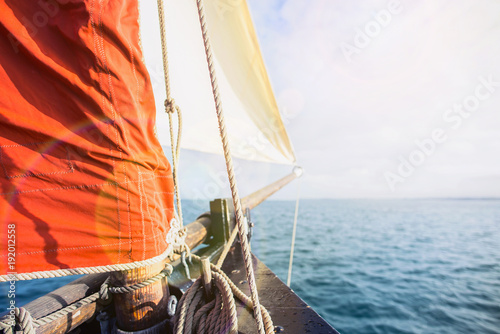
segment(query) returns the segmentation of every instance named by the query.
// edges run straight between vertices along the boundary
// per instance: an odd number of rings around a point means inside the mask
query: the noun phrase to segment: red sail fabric
[[[0,276],[12,272],[20,273],[128,263],[150,259],[168,251],[167,235],[173,215],[173,184],[170,166],[155,135],[155,108],[151,84],[143,59],[140,41],[137,0],[0,0],[0,193],[1,247]]]

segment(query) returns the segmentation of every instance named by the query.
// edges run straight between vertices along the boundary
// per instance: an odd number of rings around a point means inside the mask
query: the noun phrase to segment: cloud
[[[340,48],[341,43],[352,43],[358,29],[362,29],[379,11],[387,8],[389,1],[360,1],[355,3],[338,1],[293,1],[250,2],[265,59],[277,94],[284,90],[299,90],[303,96],[304,108],[288,127],[300,162],[311,175],[309,188],[304,186],[306,196],[329,197],[358,197],[467,196],[469,192],[475,196],[481,193],[470,181],[480,176],[489,177],[493,169],[500,173],[500,161],[497,144],[500,140],[500,132],[494,130],[500,125],[500,91],[484,102],[476,113],[464,122],[463,127],[450,134],[450,139],[395,193],[390,193],[383,179],[383,171],[397,167],[399,155],[409,154],[415,147],[415,141],[426,137],[435,128],[443,125],[442,115],[446,110],[472,93],[478,82],[478,76],[494,75],[500,82],[500,67],[497,60],[500,55],[500,49],[495,42],[500,36],[497,15],[500,4],[493,1],[476,2],[468,1],[401,1],[402,10],[359,54],[355,54],[351,63],[347,62]],[[496,177],[491,184],[483,182],[484,195],[492,195],[500,186]],[[439,168],[454,172],[445,178]],[[470,164],[470,158],[479,159],[477,164]],[[486,169],[479,167],[486,162],[491,168]]]

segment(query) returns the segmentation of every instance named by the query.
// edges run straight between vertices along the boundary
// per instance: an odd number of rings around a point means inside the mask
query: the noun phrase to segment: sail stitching
[[[28,170],[25,174],[7,175],[9,174],[5,165],[3,161],[3,157],[4,151],[2,148],[11,148],[33,146],[47,144],[51,144],[54,142],[49,141],[41,142],[21,144],[4,145],[0,146],[0,163],[2,166],[4,172],[7,179],[20,178],[38,176],[60,174],[66,174],[74,172],[74,166],[69,158],[69,151],[64,145],[60,145],[66,150],[68,157],[67,155],[68,166],[69,170],[65,171],[58,171],[48,172],[34,173]],[[37,152],[41,155],[43,153]]]
[[[132,45],[129,40],[128,42],[131,60],[132,70],[135,79],[136,85],[136,94],[135,103],[137,108],[136,109],[139,114],[141,113],[141,109],[139,105],[139,84],[137,75],[136,70],[134,54],[132,49]],[[132,238],[131,220],[130,209],[130,203],[128,187],[127,188],[127,212],[128,216],[129,234],[129,238]],[[155,253],[158,253],[156,238],[155,241]],[[156,229],[152,228],[154,237],[156,235],[155,230]],[[143,244],[143,250],[145,254],[145,252],[145,240]],[[127,140],[127,147],[130,151],[130,148]],[[136,165],[136,170],[140,171],[138,167]],[[143,259],[146,259],[144,254]],[[150,221],[153,223],[153,220]],[[149,211],[149,205],[148,208]]]
[[[143,174],[144,173],[139,172],[139,181],[140,179],[139,186],[139,191],[141,195],[141,203],[140,207],[141,211],[142,229],[143,252],[142,256],[143,260],[144,260],[146,256],[145,229],[145,214],[143,208],[143,202],[142,198],[143,198],[143,194],[145,194],[145,190],[142,173]],[[148,201],[147,196],[144,196],[145,198],[146,205],[150,218],[151,224],[152,222],[152,218],[150,213],[149,212],[149,205]],[[155,233],[154,230],[153,228],[153,233]]]
[[[119,159],[122,163],[122,170],[125,182],[128,181],[125,158],[123,160],[123,150],[120,145],[119,136],[118,124],[117,120],[121,123],[123,131],[123,137],[130,155],[132,152],[130,149],[125,127],[123,127],[123,117],[117,107],[115,90],[113,85],[112,78],[107,62],[106,52],[104,47],[103,26],[102,16],[104,8],[102,0],[99,0],[100,7],[98,20],[99,24],[99,34],[101,45],[101,56],[103,60],[103,67],[106,73],[109,90],[109,95],[110,101],[108,101],[109,107],[112,113],[113,121],[113,126],[115,133],[116,148],[119,154]],[[121,238],[122,227],[121,218],[121,214],[119,198],[119,188],[117,185],[116,188],[117,216],[119,240]],[[127,211],[130,207],[128,182],[125,188],[127,199]],[[142,235],[144,236],[145,232],[143,227]],[[131,230],[130,221],[129,222],[129,231]],[[131,253],[131,249],[129,249],[129,257]],[[142,209],[142,205],[140,209],[143,215]],[[141,199],[142,201],[142,194],[140,194]],[[117,177],[115,173],[115,181]]]
[[[41,192],[49,191],[68,190],[74,190],[86,188],[92,188],[106,186],[106,185],[115,186],[123,185],[127,183],[136,183],[140,181],[134,180],[133,181],[119,182],[109,182],[98,184],[84,185],[74,186],[70,186],[51,188],[37,189],[17,191],[10,192],[4,193],[0,193],[0,195],[11,195],[24,193]],[[164,176],[158,175],[153,178],[144,180],[145,181],[153,180],[156,178],[172,178],[172,175],[166,175]]]
[[[101,93],[101,109],[104,114],[106,108],[106,104],[104,94],[104,87],[102,77],[102,73],[100,69],[102,61],[98,56],[98,54],[102,54],[102,47],[99,42],[99,35],[97,32],[95,19],[94,14],[95,1],[91,0],[90,7],[90,19],[92,30],[93,36],[93,40],[94,52],[97,64],[96,69],[98,76],[99,86]],[[112,149],[111,143],[112,142],[108,141],[109,154],[111,158],[113,168],[112,173],[114,177],[115,183],[118,182],[116,174],[116,169],[115,158],[113,154]],[[110,122],[106,121],[106,137],[110,138],[109,131],[110,133]],[[118,250],[118,262],[120,262],[121,254],[121,244]],[[121,227],[119,223],[118,230],[118,237],[121,241]],[[101,23],[101,17],[100,15],[101,11],[99,11],[98,21],[99,27]],[[118,209],[119,204],[118,195],[116,199]],[[118,188],[116,185],[116,192],[118,192]],[[101,5],[101,1],[99,0],[99,5]],[[106,114],[105,118],[109,118]]]
[[[123,245],[128,244],[137,243],[142,241],[142,239],[140,240],[135,240],[123,241],[115,243],[103,244],[95,245],[91,245],[75,247],[61,248],[55,249],[51,249],[39,251],[28,252],[16,253],[17,256],[22,255],[27,255],[40,254],[54,252],[60,252],[73,251],[77,250],[84,249],[96,248],[106,246],[116,246],[121,244]],[[149,236],[151,237],[146,238],[146,240],[150,240],[156,237],[152,236]],[[0,257],[6,257],[9,256],[5,254],[1,254]]]

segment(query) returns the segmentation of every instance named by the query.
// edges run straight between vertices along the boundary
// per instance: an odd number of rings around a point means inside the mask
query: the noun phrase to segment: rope
[[[33,320],[30,313],[26,309],[22,308],[15,308],[14,313],[15,323],[19,326],[21,333],[30,334],[36,334],[34,327]],[[13,321],[1,320],[0,323],[0,328],[4,334],[12,334],[16,333],[16,326],[11,323]]]
[[[38,328],[43,325],[46,325],[62,317],[64,317],[80,308],[85,305],[92,303],[98,300],[100,296],[100,292],[97,292],[84,298],[70,305],[51,314],[41,318],[33,320],[34,327]]]
[[[157,0],[160,29],[164,75],[166,96],[165,105],[165,110],[168,115],[172,157],[172,168],[174,185],[175,201],[181,227],[183,227],[183,221],[180,192],[178,178],[178,164],[180,153],[180,146],[182,131],[182,117],[180,108],[175,103],[171,95],[168,58],[166,34],[165,23],[165,13],[163,0]],[[177,141],[174,140],[173,113],[176,112],[178,117],[178,126]],[[188,246],[184,243],[183,248]]]
[[[179,334],[190,333],[237,333],[238,329],[236,308],[232,291],[229,285],[219,273],[212,273],[212,284],[215,286],[212,299],[205,304],[205,294],[202,282],[202,277],[198,278],[193,285],[183,296],[180,301],[178,308],[177,318],[175,322],[175,333]]]
[[[242,209],[237,187],[233,165],[229,145],[221,101],[213,61],[213,57],[207,29],[204,9],[202,0],[197,0],[198,13],[205,49],[207,63],[209,71],[219,127],[229,180],[236,217],[244,258],[248,282],[249,283],[253,307],[254,317],[256,321],[259,333],[264,334],[264,327],[260,310],[260,306],[257,289],[255,282],[254,274],[250,250],[244,227],[244,223]]]
[[[208,300],[204,299],[205,295],[203,287],[203,277],[198,278],[183,296],[180,300],[175,318],[175,334],[208,333],[237,333],[238,329],[237,320],[237,315],[234,300],[234,296],[245,304],[247,308],[252,309],[253,305],[252,300],[241,291],[227,276],[217,265],[210,264],[214,284],[217,289],[213,289],[213,296]],[[259,305],[259,310],[264,322],[265,332],[269,334],[274,332],[274,326],[271,318],[267,310],[261,305]],[[192,255],[195,260],[200,261],[200,257],[196,255]]]
[[[287,286],[290,287],[292,270],[293,262],[294,251],[296,235],[296,230],[298,218],[299,201],[300,195],[300,180],[298,180],[297,187],[297,195],[295,209],[293,228],[292,234],[292,238],[290,254],[288,273],[287,282]]]
[[[4,275],[0,275],[0,282],[6,282],[14,280],[18,281],[45,278],[51,278],[68,276],[73,275],[82,275],[120,271],[130,270],[153,265],[161,261],[163,261],[169,256],[172,251],[172,247],[170,245],[165,252],[153,258],[146,260],[123,264],[117,264],[93,267],[86,267],[70,269],[61,269],[57,270],[28,273],[23,273]]]
[[[136,283],[132,285],[128,286],[114,287],[108,287],[109,292],[113,294],[120,294],[129,293],[134,291],[145,287],[162,279],[171,275],[173,271],[173,267],[169,264],[165,264],[165,269],[158,274],[142,282]]]
[[[222,265],[230,249],[231,248],[238,233],[238,229],[233,229],[233,230],[229,239],[225,245],[225,246],[216,264],[216,266],[220,268]]]
[[[72,313],[83,306],[94,302],[100,298],[100,293],[97,292],[84,298],[57,311],[41,318],[37,319],[33,319],[29,311],[21,307],[14,310],[16,323],[21,329],[21,333],[28,334],[34,334],[36,333],[35,329],[48,324]],[[3,319],[0,322],[0,329],[2,329],[4,334],[13,334],[15,329],[7,320]]]
[[[173,268],[170,264],[165,264],[165,269],[158,274],[142,282],[137,283],[130,286],[114,287],[109,286],[110,277],[108,277],[101,286],[99,291],[92,294],[55,312],[38,319],[33,319],[29,311],[23,308],[15,308],[15,315],[16,323],[20,326],[22,330],[21,332],[27,334],[35,334],[35,328],[46,325],[77,310],[83,306],[99,300],[105,303],[110,300],[111,297],[109,293],[116,294],[129,293],[139,289],[143,288],[164,278],[171,275]],[[4,334],[14,334],[14,326],[4,317],[0,322],[0,329],[2,329]]]

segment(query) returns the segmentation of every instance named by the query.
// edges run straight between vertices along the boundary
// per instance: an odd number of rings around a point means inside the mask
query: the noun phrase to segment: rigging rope
[[[207,25],[205,17],[205,13],[202,0],[197,0],[198,13],[205,49],[206,58],[209,71],[219,127],[220,134],[222,142],[227,171],[229,180],[239,233],[241,242],[248,281],[252,300],[254,316],[260,334],[264,334],[265,330],[260,309],[260,304],[257,290],[249,245],[245,231],[242,209],[237,187],[229,144],[219,90],[213,62],[213,57],[207,29]]]
[[[0,282],[6,282],[14,280],[18,281],[36,279],[61,277],[75,275],[84,275],[109,272],[130,270],[153,265],[165,260],[170,254],[172,250],[170,246],[165,252],[153,258],[146,260],[129,263],[108,265],[104,266],[86,267],[71,269],[61,269],[48,271],[27,273],[21,273],[5,275],[0,275]]]
[[[177,241],[181,245],[180,249],[175,250],[178,252],[187,251],[189,254],[189,248],[184,241],[186,236],[186,231],[183,224],[183,219],[180,192],[178,178],[178,168],[180,153],[180,146],[182,131],[182,115],[180,107],[176,105],[174,100],[171,96],[169,69],[167,46],[165,24],[165,14],[163,0],[157,0],[158,12],[159,17],[163,64],[165,87],[166,96],[165,103],[165,110],[168,115],[172,158],[172,168],[175,198],[176,207],[181,229],[180,228],[179,237],[181,240]],[[178,125],[177,140],[174,139],[173,113],[176,112],[178,117]]]
[[[109,276],[102,284],[100,290],[65,307],[43,317],[37,319],[33,319],[29,311],[24,308],[15,308],[14,311],[15,322],[21,329],[21,333],[28,334],[35,334],[35,329],[48,324],[77,310],[83,306],[99,300],[104,304],[111,299],[109,293],[118,294],[129,293],[139,289],[143,288],[164,278],[170,276],[173,271],[173,267],[169,264],[165,264],[165,269],[156,275],[144,281],[128,286],[124,286],[114,287],[109,285],[110,280]],[[4,318],[0,319],[0,328],[3,334],[14,334],[15,328],[11,322]]]
[[[227,255],[235,240],[238,233],[238,229],[236,227],[232,232],[230,237],[225,245],[225,246],[216,264],[216,266],[220,268],[222,265]]]
[[[297,195],[295,209],[292,236],[289,264],[287,280],[287,286],[290,287],[293,262],[294,251],[296,235],[296,232],[298,217],[299,202],[300,196],[300,178],[297,183]]]

